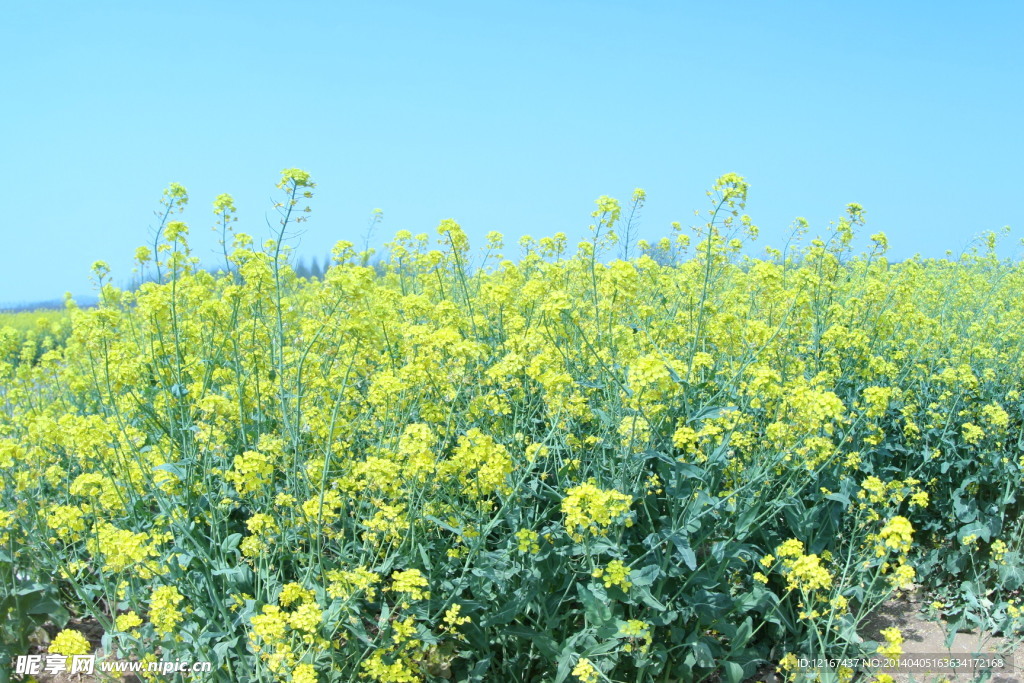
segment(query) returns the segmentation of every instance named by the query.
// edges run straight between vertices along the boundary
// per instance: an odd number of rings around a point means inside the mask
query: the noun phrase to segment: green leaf
[[[732,639],[731,645],[734,652],[743,648],[750,638],[753,630],[751,617],[747,616],[737,629]]]
[[[704,642],[699,640],[692,643],[693,652],[695,656],[697,665],[701,667],[709,668],[714,666],[715,662],[714,656],[709,646]]]
[[[661,568],[657,565],[652,564],[646,566],[642,569],[630,572],[629,581],[636,587],[650,586],[661,574]]]
[[[463,531],[461,528],[457,528],[447,523],[432,515],[423,515],[423,519],[432,522],[438,526],[461,537],[463,536]]]
[[[704,474],[704,470],[694,465],[686,463],[679,463],[677,460],[676,470],[685,478],[702,479]]]
[[[692,571],[696,571],[697,565],[696,556],[690,545],[688,536],[680,533],[675,533],[668,536],[668,540],[672,542],[684,564]]]
[[[607,596],[602,588],[594,584],[588,585],[578,582],[577,591],[580,599],[584,606],[587,620],[595,626],[600,627],[613,620],[612,611]]]
[[[730,683],[740,683],[744,680],[745,674],[742,666],[734,662],[725,661],[722,664],[725,674],[726,680]]]
[[[488,628],[496,626],[500,626],[512,622],[522,611],[522,607],[518,601],[505,606],[504,608],[489,612],[486,616],[482,618],[480,623],[483,628]]]
[[[221,544],[221,551],[225,554],[233,553],[237,548],[242,538],[242,533],[233,533],[224,538]]]
[[[999,580],[1005,590],[1017,590],[1024,586],[1024,567],[1019,553],[1012,551],[1007,553],[1004,559],[1006,564],[999,565],[998,572],[999,576]]]
[[[185,481],[187,478],[186,470],[180,465],[183,463],[164,463],[151,468],[155,471],[166,471],[174,475],[180,480]]]
[[[512,625],[503,629],[504,633],[511,636],[523,639],[524,643],[529,643],[536,647],[544,657],[550,660],[554,660],[558,655],[558,649],[557,644],[554,639],[550,635],[525,626],[516,625]]]
[[[846,507],[850,506],[851,502],[849,498],[845,495],[840,493],[830,493],[824,496],[825,499],[834,501],[842,503]]]
[[[213,650],[219,659],[223,660],[227,658],[227,653],[232,649],[236,647],[238,640],[237,636],[229,640],[222,641],[213,646]]]
[[[727,413],[734,412],[737,408],[730,406],[711,406],[703,408],[694,415],[689,418],[687,422],[691,423],[703,420],[714,419],[718,418]]]
[[[638,590],[637,595],[642,602],[660,613],[668,609],[664,604],[654,597],[648,588],[644,587]],[[675,612],[671,612],[671,614],[675,614]]]
[[[574,665],[576,657],[574,645],[574,641],[570,640],[563,648],[556,661],[557,667],[554,683],[562,683],[568,679],[571,669]]]
[[[756,504],[746,508],[737,516],[736,529],[736,538],[745,538],[753,525],[759,513],[763,510]]]
[[[975,521],[961,527],[957,534],[958,540],[962,545],[965,537],[972,535],[987,542],[991,539],[991,532],[988,526],[979,521]]]

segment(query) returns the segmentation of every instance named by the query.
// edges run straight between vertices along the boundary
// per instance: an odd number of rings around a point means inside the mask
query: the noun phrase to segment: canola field
[[[32,310],[34,311],[0,312],[0,344],[7,354],[17,348],[18,361],[28,363],[36,362],[43,353],[64,345],[71,331],[71,320],[67,312],[59,310]]]
[[[123,659],[210,661],[213,672],[185,680],[397,683],[419,681],[744,681],[769,668],[796,680],[801,658],[901,654],[902,635],[888,628],[879,642],[864,636],[865,619],[884,601],[914,586],[928,594],[932,611],[958,625],[1020,635],[1022,432],[1024,268],[995,256],[994,236],[958,259],[888,262],[886,236],[876,233],[864,253],[852,251],[865,214],[854,204],[826,235],[751,257],[756,228],[743,213],[748,185],[737,175],[716,182],[704,225],[649,244],[629,245],[627,218],[645,199],[639,190],[630,204],[599,198],[589,239],[571,246],[563,234],[506,246],[497,232],[473,246],[455,221],[443,220],[434,236],[398,233],[378,262],[341,241],[323,279],[300,280],[289,265],[288,234],[305,216],[315,188],[309,174],[292,168],[281,175],[278,232],[261,245],[231,228],[236,209],[226,194],[214,203],[226,259],[219,273],[200,268],[179,215],[189,197],[179,184],[165,191],[159,235],[135,257],[153,279],[130,293],[111,286],[105,264],[94,265],[102,299],[94,310],[69,309],[70,332],[54,344],[8,330],[0,338],[0,665],[35,648],[43,622],[53,624],[49,653],[84,654],[98,647],[72,626],[88,618],[103,627],[102,649]],[[837,663],[812,672],[821,681],[892,680]]]

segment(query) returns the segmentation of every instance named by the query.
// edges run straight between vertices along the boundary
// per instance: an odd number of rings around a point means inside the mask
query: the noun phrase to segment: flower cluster
[[[183,620],[184,616],[178,605],[185,599],[176,586],[159,586],[153,590],[150,601],[150,620],[156,632],[162,634],[172,634],[179,623]]]
[[[596,578],[601,578],[606,588],[617,586],[624,591],[628,591],[632,584],[629,578],[631,571],[621,560],[612,560],[604,567],[595,569],[591,574]]]
[[[831,588],[833,578],[827,569],[821,565],[821,559],[817,554],[804,554],[804,544],[797,539],[789,539],[781,544],[776,548],[775,553],[781,561],[781,570],[787,579],[787,590],[798,590],[810,593],[817,590]],[[767,567],[772,566],[775,561],[775,556],[769,555],[762,558],[761,563]]]
[[[627,517],[632,501],[632,497],[614,490],[606,490],[598,488],[593,480],[583,484],[570,488],[561,502],[561,510],[565,516],[565,526],[571,538],[576,541],[582,541],[585,535],[600,535],[617,520],[625,518],[625,523],[628,527],[632,521]]]

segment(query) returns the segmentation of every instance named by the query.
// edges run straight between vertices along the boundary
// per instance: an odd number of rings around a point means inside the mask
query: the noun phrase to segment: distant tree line
[[[304,256],[300,256],[292,268],[299,278],[314,279],[321,279],[324,275],[330,266],[330,258],[326,255],[321,263],[315,256],[310,259],[308,264]]]

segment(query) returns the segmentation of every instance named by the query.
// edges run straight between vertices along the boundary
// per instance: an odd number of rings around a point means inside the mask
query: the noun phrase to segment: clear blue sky
[[[726,171],[744,175],[752,187],[747,210],[762,229],[761,245],[780,245],[797,215],[823,232],[850,201],[865,205],[869,232],[886,231],[894,258],[960,252],[978,233],[1011,225],[1017,234],[1007,255],[1017,256],[1023,228],[1024,144],[1021,133],[1024,3],[904,2],[538,2],[125,2],[5,2],[0,32],[4,103],[0,110],[0,305],[89,294],[88,269],[94,260],[108,260],[118,281],[128,282],[134,248],[148,242],[161,191],[172,181],[184,184],[192,196],[186,219],[197,255],[214,262],[212,199],[222,191],[235,195],[241,230],[263,239],[280,169],[294,166],[310,171],[320,188],[298,253],[322,257],[339,238],[359,241],[373,208],[385,211],[378,244],[400,229],[432,233],[441,219],[454,217],[479,244],[490,229],[512,238],[565,231],[574,240],[584,237],[595,197],[606,194],[626,201],[636,186],[649,192],[640,227],[644,238],[663,236],[674,219],[690,225],[713,179]]]

